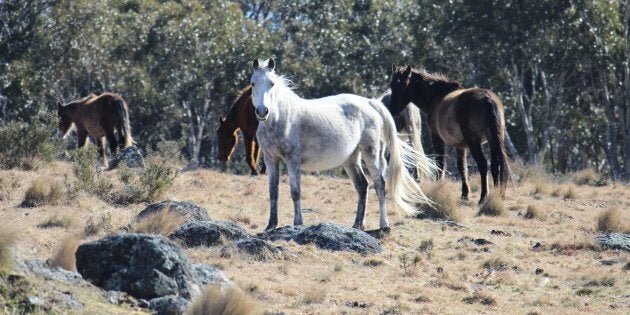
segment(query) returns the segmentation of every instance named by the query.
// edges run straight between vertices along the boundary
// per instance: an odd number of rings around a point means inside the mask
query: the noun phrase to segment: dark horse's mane
[[[239,105],[243,105],[238,102],[242,102],[247,99],[247,97],[251,95],[252,91],[252,86],[248,85],[239,92],[232,103],[230,110],[227,116],[228,120],[233,119],[235,120],[237,115],[238,115],[240,106],[236,106]]]
[[[428,81],[436,83],[440,86],[442,86],[446,88],[450,88],[452,90],[459,89],[465,87],[459,81],[451,79],[441,73],[430,73],[423,69],[412,69],[412,73],[421,77],[424,81]]]

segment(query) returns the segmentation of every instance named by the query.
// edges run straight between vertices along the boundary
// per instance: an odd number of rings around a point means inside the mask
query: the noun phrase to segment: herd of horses
[[[481,179],[480,204],[486,199],[488,192],[487,174],[489,166],[480,146],[488,141],[490,148],[490,167],[494,185],[504,199],[509,173],[506,150],[503,142],[505,130],[503,105],[498,96],[490,90],[478,88],[466,88],[460,83],[444,76],[406,66],[392,66],[390,90],[376,100],[351,94],[343,94],[315,99],[303,99],[294,92],[288,80],[275,72],[275,60],[271,58],[262,62],[254,58],[250,85],[243,89],[232,105],[227,116],[220,116],[217,132],[219,160],[228,161],[237,146],[239,129],[245,143],[247,163],[252,174],[267,173],[269,182],[270,216],[266,231],[278,226],[277,209],[278,205],[279,163],[286,163],[294,209],[294,225],[302,225],[300,180],[302,171],[322,171],[341,166],[353,183],[358,195],[356,218],[353,227],[363,230],[367,197],[368,183],[365,166],[374,184],[380,211],[380,230],[389,229],[385,198],[387,193],[399,207],[409,214],[416,214],[419,204],[433,204],[420,189],[417,178],[443,177],[445,173],[444,153],[446,145],[455,146],[457,153],[457,165],[462,181],[462,199],[468,199],[469,189],[467,175],[466,155],[469,149],[476,163]],[[59,134],[65,135],[73,123],[76,127],[79,147],[85,145],[87,135],[94,137],[105,162],[108,142],[112,154],[132,144],[127,105],[120,95],[105,93],[98,96],[92,94],[64,105],[58,102]],[[425,112],[437,161],[427,158],[420,142],[420,111]],[[402,130],[408,134],[411,146],[397,136]],[[259,173],[258,166],[261,154],[264,160]]]

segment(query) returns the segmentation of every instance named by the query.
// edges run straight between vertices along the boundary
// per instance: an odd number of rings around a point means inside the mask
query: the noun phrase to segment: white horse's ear
[[[411,75],[411,73],[412,69],[410,65],[407,65],[407,67],[404,72],[403,75],[403,76],[407,77]]]
[[[254,70],[258,69],[259,67],[259,63],[258,58],[254,58],[253,62],[253,66]]]
[[[275,66],[275,62],[273,58],[274,57],[271,57],[268,62],[268,69],[270,70],[274,70]]]

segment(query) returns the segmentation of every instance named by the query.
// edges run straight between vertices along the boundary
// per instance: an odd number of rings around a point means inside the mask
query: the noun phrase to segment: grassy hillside
[[[366,257],[359,254],[323,251],[315,247],[277,242],[286,249],[283,259],[257,261],[245,256],[219,257],[220,247],[187,249],[186,253],[191,260],[217,266],[265,309],[290,313],[356,314],[467,313],[630,313],[630,253],[603,249],[594,244],[593,237],[599,234],[598,228],[630,232],[630,187],[620,183],[603,183],[596,174],[585,172],[560,178],[547,175],[539,170],[514,167],[514,177],[502,206],[505,211],[499,216],[478,215],[479,177],[472,177],[473,192],[470,201],[459,201],[459,182],[429,183],[424,184],[426,191],[439,191],[444,204],[454,204],[460,224],[452,225],[433,220],[409,218],[389,203],[392,233],[381,240],[384,252]],[[0,222],[4,228],[9,227],[13,238],[12,255],[20,259],[56,257],[61,265],[68,265],[67,255],[76,244],[76,239],[93,240],[125,227],[137,213],[146,207],[146,202],[121,206],[87,192],[68,193],[69,184],[75,181],[71,164],[64,162],[51,162],[34,171],[0,170]],[[268,190],[266,177],[237,176],[208,170],[198,170],[177,175],[172,185],[161,198],[188,201],[207,208],[212,219],[234,221],[254,233],[261,232],[268,220]],[[302,179],[304,223],[308,225],[328,221],[350,226],[354,221],[357,195],[348,179],[306,175]],[[124,308],[109,306],[93,288],[63,288],[64,284],[32,278],[32,291],[47,292],[54,288],[72,291],[87,308],[108,313],[125,312]],[[280,186],[279,225],[291,224],[293,216],[287,177],[283,175]],[[378,229],[378,208],[375,194],[371,188],[368,202],[366,229]],[[33,208],[20,207],[32,189],[47,197]],[[101,175],[112,181],[114,190],[123,186],[115,170]],[[616,258],[622,262],[609,266],[600,261]],[[480,245],[482,238],[492,244]]]

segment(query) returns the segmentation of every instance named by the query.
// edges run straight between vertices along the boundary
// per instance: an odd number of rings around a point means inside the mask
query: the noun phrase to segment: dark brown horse
[[[127,105],[123,98],[119,95],[111,93],[104,93],[98,96],[91,94],[78,100],[72,101],[64,105],[60,102],[57,102],[59,121],[59,127],[58,132],[61,137],[65,136],[73,123],[76,127],[79,148],[84,147],[88,135],[95,139],[104,162],[107,166],[105,139],[109,145],[110,150],[113,155],[117,154],[118,148],[122,149],[132,145],[133,141],[131,134]]]
[[[437,165],[441,170],[440,177],[444,177],[444,143],[456,147],[458,160],[457,164],[462,180],[462,199],[468,199],[469,189],[467,177],[466,149],[469,149],[477,165],[481,178],[482,189],[479,203],[483,202],[488,193],[487,174],[488,168],[486,159],[483,154],[481,145],[487,141],[490,145],[491,161],[491,169],[494,185],[500,187],[500,194],[504,199],[509,173],[504,143],[504,111],[502,102],[496,94],[489,90],[478,88],[464,88],[459,82],[451,80],[441,75],[431,74],[423,70],[415,70],[408,65],[404,67],[397,67],[393,65],[392,69],[393,73],[390,85],[392,92],[390,111],[394,115],[400,112],[408,103],[412,102],[427,114],[429,128],[434,148],[437,155]]]
[[[256,133],[258,126],[258,121],[256,118],[252,101],[252,87],[249,85],[241,91],[241,92],[234,102],[227,117],[219,116],[219,126],[216,132],[219,145],[218,156],[218,160],[227,162],[230,158],[238,142],[238,129],[242,133],[245,144],[247,164],[250,166],[252,176],[258,174],[257,167],[260,155],[260,149],[256,139]],[[264,162],[261,168],[261,174],[265,172]]]

